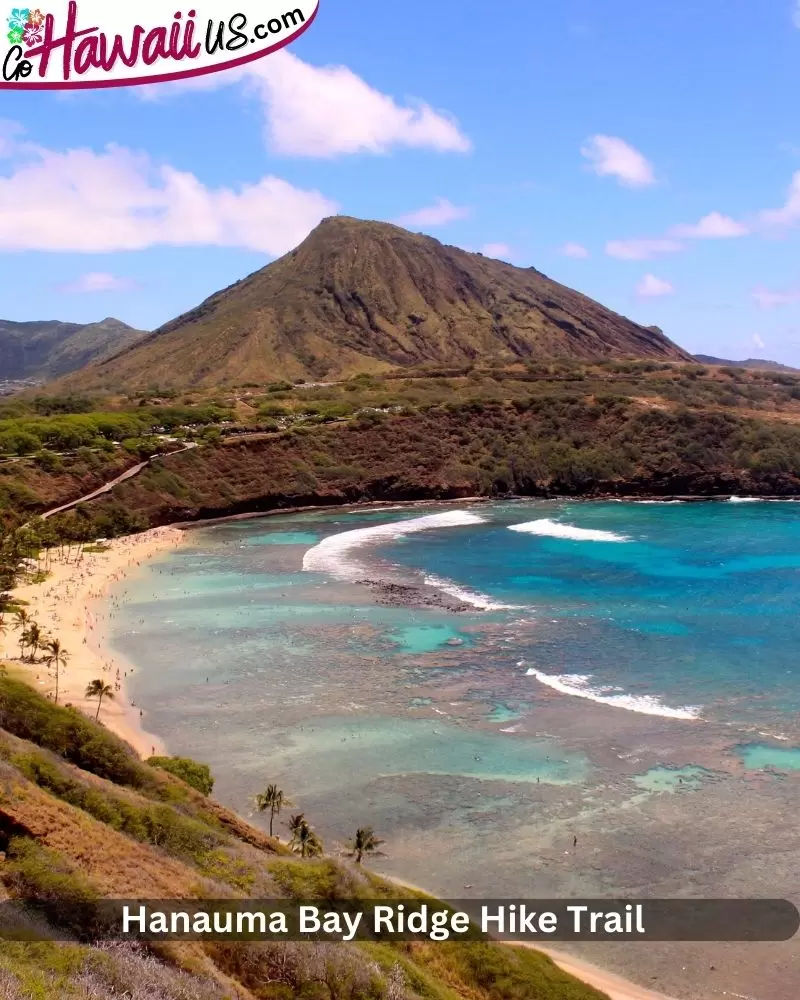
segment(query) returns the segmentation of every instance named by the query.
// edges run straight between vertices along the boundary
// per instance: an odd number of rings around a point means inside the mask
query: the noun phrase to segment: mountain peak
[[[432,237],[410,232],[394,224],[338,215],[327,217],[290,253],[216,294],[115,357],[68,379],[69,388],[137,388],[155,385],[178,387],[236,384],[300,378],[335,378],[420,364],[510,363],[525,358],[563,358],[645,357],[690,361],[690,357],[658,331],[648,330],[530,268],[521,268],[441,243]]]

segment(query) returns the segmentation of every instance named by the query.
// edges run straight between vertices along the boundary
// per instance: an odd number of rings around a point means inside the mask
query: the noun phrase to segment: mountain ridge
[[[772,370],[790,373],[798,372],[800,369],[795,368],[775,361],[764,359],[754,359],[752,358],[739,361],[719,358],[714,356],[702,354],[695,354],[694,359],[699,362],[706,364],[719,365],[752,369],[759,369]]]
[[[94,361],[104,359],[140,340],[146,334],[113,317],[107,317],[101,321],[86,324],[65,322],[57,320],[21,321],[0,320],[0,377],[11,380],[55,378],[72,372]]]
[[[638,357],[691,362],[692,357],[659,332],[637,324],[531,268],[522,268],[440,243],[432,237],[413,233],[391,224],[334,216],[322,221],[299,246],[274,262],[214,294],[110,359],[96,363],[63,381],[68,389],[142,388],[152,385],[182,388],[288,379],[332,378],[428,363],[510,362],[530,358]]]

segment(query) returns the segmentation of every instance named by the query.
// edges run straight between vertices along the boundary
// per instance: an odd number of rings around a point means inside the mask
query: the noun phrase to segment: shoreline
[[[370,509],[378,510],[385,506],[414,507],[457,505],[468,503],[529,502],[575,502],[596,503],[609,502],[632,503],[711,503],[744,502],[775,502],[800,503],[800,495],[704,494],[610,494],[531,496],[517,494],[497,496],[478,495],[472,496],[418,499],[414,500],[392,499],[360,500],[275,508],[170,522],[163,526],[176,528],[185,531],[239,521],[302,513],[314,513]]]
[[[107,648],[105,637],[93,609],[99,604],[105,619],[108,613],[108,590],[114,584],[134,573],[145,562],[167,550],[177,547],[185,540],[185,533],[178,528],[165,526],[108,541],[106,551],[84,553],[78,562],[66,562],[53,553],[47,578],[42,583],[24,583],[13,589],[12,597],[20,601],[48,638],[59,639],[69,656],[59,675],[59,705],[72,704],[93,719],[97,704],[85,698],[85,689],[94,679],[101,679],[115,688],[119,674],[119,688],[112,699],[104,699],[100,711],[100,721],[111,731],[131,745],[142,758],[150,757],[153,747],[158,754],[164,751],[164,741],[145,730],[138,709],[131,704],[125,684],[125,663]],[[38,691],[55,692],[55,683],[43,658],[31,663],[20,661],[17,632],[11,629],[0,641],[0,650],[14,672],[20,671]]]
[[[518,943],[512,946],[528,947],[546,954],[559,968],[607,995],[610,1000],[674,1000],[671,997],[638,985],[624,978],[570,954],[544,946],[527,943]]]

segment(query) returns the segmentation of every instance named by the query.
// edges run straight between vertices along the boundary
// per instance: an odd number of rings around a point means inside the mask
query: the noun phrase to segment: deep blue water
[[[485,524],[419,533],[381,551],[392,561],[445,578],[506,603],[524,606],[547,625],[535,641],[519,648],[520,658],[547,675],[591,675],[590,689],[611,686],[631,695],[656,697],[668,706],[697,706],[712,717],[757,723],[793,718],[800,709],[800,660],[797,655],[800,624],[800,505],[792,502],[690,503],[579,503],[494,505],[483,513]],[[511,525],[546,519],[558,526],[609,533],[625,541],[607,541],[509,531]]]

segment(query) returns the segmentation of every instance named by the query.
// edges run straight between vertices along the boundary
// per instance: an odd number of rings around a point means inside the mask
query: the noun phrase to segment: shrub
[[[65,859],[56,852],[45,848],[28,837],[11,837],[7,847],[6,860],[0,871],[0,878],[11,896],[43,909],[50,921],[58,925],[70,925],[81,911],[85,914],[87,906],[91,907],[99,898],[99,894],[86,877],[67,863]]]
[[[147,762],[150,766],[162,769],[176,776],[198,791],[207,796],[211,794],[214,784],[214,779],[208,766],[197,762],[189,758],[156,756],[148,758]]]
[[[119,784],[141,787],[149,783],[147,770],[136,757],[133,750],[120,739],[77,711],[54,705],[23,682],[0,676],[0,725],[14,735],[48,749],[83,769]]]
[[[156,845],[171,854],[186,858],[204,867],[207,856],[224,842],[220,834],[196,819],[185,816],[170,806],[159,803],[139,804],[109,791],[96,788],[61,771],[56,765],[38,753],[18,755],[12,761],[26,777],[58,798],[82,810],[101,822],[140,841]]]

